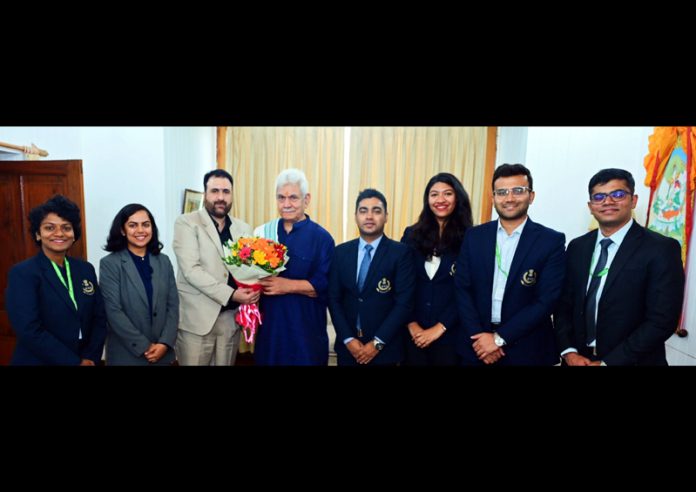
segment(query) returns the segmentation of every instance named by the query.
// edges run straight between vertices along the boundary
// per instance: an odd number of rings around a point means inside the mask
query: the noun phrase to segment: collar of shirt
[[[364,257],[365,253],[364,245],[368,244],[362,237],[359,237],[359,241],[358,250],[357,260],[356,281],[359,274],[360,266]],[[373,250],[371,252],[371,259],[374,259],[376,251],[384,235],[381,235],[380,237],[370,243],[369,244],[373,246]]]
[[[225,229],[229,229],[232,223],[231,220],[230,216],[226,214],[225,217]],[[217,231],[220,232],[219,229],[219,225],[217,221],[213,215],[209,213],[208,214],[214,225]]]
[[[367,244],[371,244],[373,247],[373,251],[372,255],[374,255],[374,253],[377,249],[381,240],[384,236],[385,235],[381,235],[380,237],[374,240],[370,243],[368,243],[361,237],[359,237],[359,251],[364,251],[364,246]]]
[[[602,239],[609,238],[612,240],[613,244],[608,247],[611,249],[618,249],[632,226],[634,221],[632,218],[628,223],[623,226],[613,234],[605,237],[599,229],[595,245],[595,251],[597,248],[601,248],[600,243]]]
[[[507,239],[507,237],[511,237],[517,234],[517,235],[521,235],[522,232],[528,220],[528,216],[518,227],[514,229],[512,233],[508,235],[507,231],[505,230],[501,224],[500,219],[498,219],[498,223],[497,230],[498,236],[499,238],[502,232]]]
[[[307,214],[305,214],[305,218],[297,222],[293,223],[293,228],[292,226],[291,232],[295,230],[299,229],[307,225],[310,221],[310,216]],[[282,218],[281,218],[279,222],[279,230],[282,229],[284,230],[284,222]]]

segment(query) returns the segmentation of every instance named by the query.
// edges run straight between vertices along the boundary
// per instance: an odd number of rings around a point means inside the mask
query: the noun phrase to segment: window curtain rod
[[[38,155],[42,157],[48,156],[49,154],[46,150],[40,149],[32,143],[31,146],[21,146],[3,142],[0,141],[0,147],[3,147],[23,152],[27,154],[31,154]]]

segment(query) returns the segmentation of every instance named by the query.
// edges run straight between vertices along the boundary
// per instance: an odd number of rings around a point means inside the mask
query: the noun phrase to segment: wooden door
[[[36,254],[39,250],[29,233],[28,213],[31,209],[58,193],[77,203],[81,210],[82,226],[82,238],[74,244],[69,252],[71,256],[86,259],[86,233],[84,209],[82,160],[54,161],[0,161],[0,242],[2,249],[0,256],[0,365],[8,365],[15,345],[15,335],[9,323],[5,303],[8,271],[15,264]]]

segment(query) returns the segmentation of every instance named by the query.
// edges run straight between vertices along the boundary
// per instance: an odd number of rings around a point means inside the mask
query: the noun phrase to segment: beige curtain
[[[342,223],[344,129],[336,127],[227,127],[226,169],[235,179],[234,194],[234,215],[255,227],[278,216],[275,198],[275,179],[282,170],[293,167],[303,170],[307,176],[311,201],[307,212],[313,220],[328,230],[338,243],[341,237]]]
[[[389,220],[384,231],[391,239],[399,240],[405,227],[416,221],[423,205],[423,193],[428,180],[439,172],[450,172],[461,180],[471,199],[474,221],[478,223],[483,202],[483,191],[488,189],[484,184],[486,165],[487,127],[352,127],[350,142],[350,174],[348,192],[349,219],[348,230],[348,240],[357,237],[358,232],[353,219],[355,200],[360,190],[368,187],[375,188],[384,193],[388,203]]]

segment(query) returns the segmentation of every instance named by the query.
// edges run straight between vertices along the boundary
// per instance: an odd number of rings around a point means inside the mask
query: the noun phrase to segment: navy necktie
[[[357,286],[359,291],[362,291],[367,275],[371,261],[371,257],[370,253],[373,248],[369,243],[364,246],[365,253],[359,269]]]
[[[606,265],[608,256],[608,248],[613,241],[607,238],[600,241],[601,251],[588,288],[587,293],[585,311],[586,333],[586,341],[588,345],[596,339],[596,319],[595,315],[596,307],[596,297],[597,291],[600,285],[602,276],[606,275],[606,272],[602,273]]]

